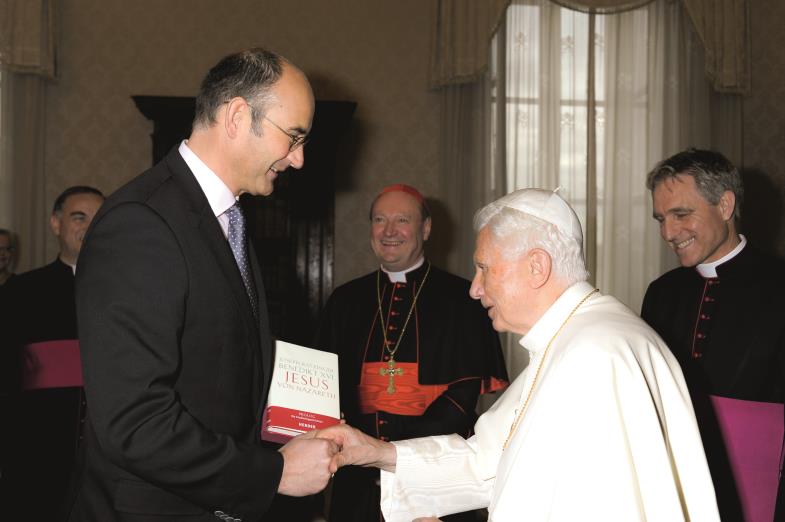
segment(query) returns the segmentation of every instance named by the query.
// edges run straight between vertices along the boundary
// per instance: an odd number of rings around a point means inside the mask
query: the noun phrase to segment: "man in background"
[[[408,185],[397,184],[383,188],[370,206],[370,243],[380,266],[370,274],[346,283],[333,292],[322,315],[317,336],[317,348],[339,354],[342,411],[348,423],[383,441],[452,433],[469,436],[476,419],[475,408],[480,394],[504,388],[507,378],[498,337],[482,307],[468,296],[470,282],[433,266],[423,250],[431,232],[432,221],[427,203],[419,191]],[[334,480],[329,519],[344,522],[379,520],[379,471],[374,469],[346,468],[337,473]],[[471,512],[447,520],[476,520]]]
[[[711,480],[690,401],[678,363],[657,334],[627,307],[588,284],[582,249],[583,240],[579,220],[567,203],[554,192],[524,188],[487,205],[474,218],[478,233],[471,295],[485,306],[496,330],[523,335],[519,343],[529,351],[531,363],[475,425],[475,435],[469,439],[448,435],[393,442],[379,441],[343,424],[319,432],[342,446],[333,466],[353,464],[382,468],[382,508],[386,522],[402,522],[488,506],[490,519],[496,522],[537,521],[719,521]]]
[[[238,201],[240,194],[271,195],[277,175],[290,167],[298,169],[304,164],[303,144],[311,128],[315,101],[307,78],[293,63],[265,49],[253,48],[224,57],[206,75],[198,92],[192,134],[160,162],[109,197],[94,221],[86,241],[77,275],[77,303],[88,414],[84,468],[76,483],[77,493],[70,520],[77,522],[213,520],[254,521],[262,519],[276,493],[298,497],[322,490],[331,476],[327,467],[336,447],[331,442],[300,436],[277,450],[261,446],[261,422],[272,370],[272,349],[262,277],[254,250],[248,240],[243,213]]]
[[[737,231],[744,186],[737,168],[722,155],[714,151],[689,149],[664,160],[647,175],[647,186],[652,193],[654,217],[659,223],[662,237],[676,254],[681,265],[651,283],[644,298],[641,315],[663,338],[681,364],[691,392],[713,477],[723,519],[742,520],[749,512],[741,513],[739,484],[734,478],[718,422],[727,407],[745,407],[739,400],[754,408],[756,403],[782,404],[785,397],[785,324],[781,302],[785,289],[785,262],[760,252]],[[779,444],[768,465],[775,475],[781,462],[782,431],[780,427]],[[779,479],[779,517],[784,517],[782,483]],[[759,483],[751,491],[758,495],[764,490]],[[772,505],[776,490],[772,488],[767,502]],[[757,495],[752,503],[759,505],[766,501]]]
[[[64,361],[78,370],[77,326],[74,290],[74,274],[86,231],[105,198],[98,189],[87,186],[73,186],[62,192],[55,201],[49,223],[59,245],[58,256],[51,264],[13,277],[4,287],[0,301],[0,315],[5,326],[3,330],[9,375],[6,384],[10,389],[10,412],[3,422],[9,438],[6,447],[6,463],[3,467],[2,490],[4,511],[10,517],[52,521],[63,520],[63,506],[82,433],[85,405],[82,387],[74,375],[62,376]]]

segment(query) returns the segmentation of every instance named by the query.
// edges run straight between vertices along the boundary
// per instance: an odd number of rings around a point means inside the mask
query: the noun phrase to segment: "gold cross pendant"
[[[387,364],[388,368],[380,368],[379,374],[383,376],[386,375],[389,377],[389,381],[387,389],[387,393],[391,394],[395,393],[396,389],[394,383],[394,377],[398,375],[402,375],[404,372],[402,368],[396,368],[394,359],[391,358]]]

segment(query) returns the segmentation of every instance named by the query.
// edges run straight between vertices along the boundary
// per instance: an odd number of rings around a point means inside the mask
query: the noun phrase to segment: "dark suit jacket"
[[[247,521],[261,518],[277,490],[283,467],[282,455],[260,445],[260,420],[269,384],[271,346],[261,274],[253,250],[248,251],[259,296],[259,320],[255,319],[234,257],[203,192],[176,148],[158,164],[109,197],[94,219],[80,255],[75,286],[88,413],[84,459],[70,520],[74,521],[209,520],[230,516]]]

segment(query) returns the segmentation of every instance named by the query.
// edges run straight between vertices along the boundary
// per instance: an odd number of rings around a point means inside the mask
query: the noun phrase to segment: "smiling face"
[[[379,262],[386,270],[394,272],[404,271],[414,265],[423,256],[424,242],[429,238],[431,227],[431,221],[429,217],[423,221],[420,205],[416,199],[405,192],[394,191],[383,194],[376,200],[371,213],[371,246]]]
[[[660,223],[660,232],[662,237],[676,254],[682,266],[689,267],[718,260],[730,252],[739,242],[733,219],[735,197],[731,191],[726,191],[716,205],[712,205],[699,193],[693,177],[688,175],[678,175],[674,178],[667,178],[657,184],[652,193],[655,219]]]
[[[251,106],[244,100],[235,101],[242,106],[231,116],[236,119],[238,126],[236,148],[237,152],[230,187],[236,195],[247,192],[253,195],[268,195],[273,192],[275,180],[279,173],[290,167],[298,169],[304,165],[304,150],[302,146],[290,150],[291,140],[290,136],[304,136],[310,132],[314,110],[314,98],[309,84],[303,73],[289,64],[285,64],[280,78],[270,89],[271,101],[268,102],[264,116],[258,115],[258,122],[254,125]]]
[[[62,261],[70,265],[75,265],[86,232],[93,218],[103,202],[103,198],[95,194],[89,193],[79,193],[68,196],[63,203],[61,210],[53,214],[50,219],[50,227],[57,238],[60,246],[60,252],[59,256]]]
[[[470,290],[470,296],[475,299],[479,299],[486,309],[495,329],[500,332],[509,332],[525,335],[536,322],[534,309],[531,305],[529,292],[530,284],[530,272],[526,269],[529,253],[510,259],[504,255],[504,251],[486,227],[477,234],[476,248],[474,258],[476,270]]]

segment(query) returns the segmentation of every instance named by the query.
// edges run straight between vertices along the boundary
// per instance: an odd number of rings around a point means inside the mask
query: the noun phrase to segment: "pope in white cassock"
[[[520,343],[530,354],[530,364],[475,425],[475,435],[467,440],[457,435],[436,436],[389,443],[372,438],[346,425],[325,429],[316,436],[333,438],[343,449],[333,458],[333,468],[351,464],[382,468],[382,510],[387,522],[409,521],[487,507],[490,521],[699,521],[719,521],[714,491],[692,407],[680,367],[660,337],[623,303],[589,286],[583,258],[581,226],[573,210],[557,193],[536,189],[518,190],[482,208],[474,218],[478,232],[475,256],[476,273],[469,293],[486,307],[495,329],[524,335]]]

